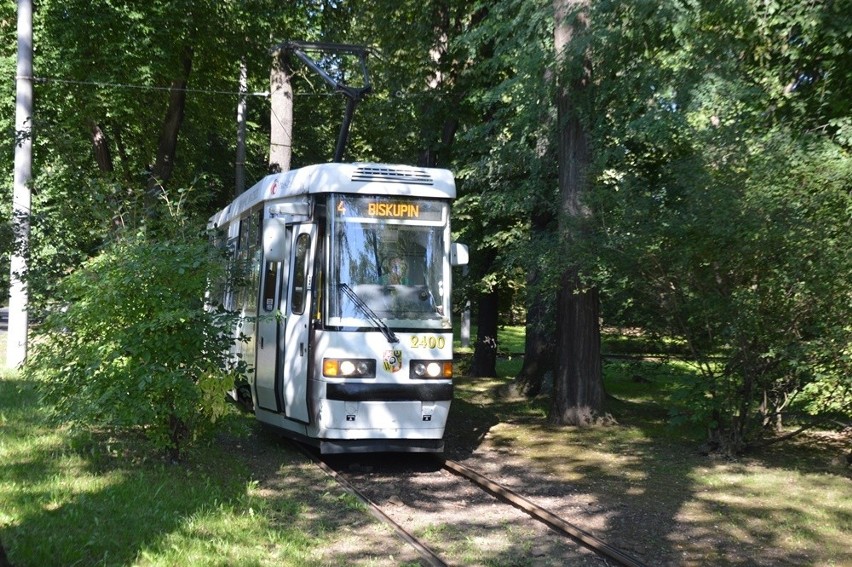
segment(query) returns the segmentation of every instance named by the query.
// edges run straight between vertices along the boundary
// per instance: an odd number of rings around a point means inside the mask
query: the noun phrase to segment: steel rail
[[[340,484],[347,492],[355,497],[365,505],[372,516],[390,526],[402,540],[412,546],[420,555],[425,564],[431,567],[449,567],[446,563],[433,551],[381,510],[380,507],[327,464],[297,443],[291,442],[294,447],[323,470],[328,475]]]
[[[561,519],[557,516],[513,491],[493,481],[460,463],[447,459],[443,463],[444,468],[469,480],[479,487],[489,492],[498,498],[519,508],[532,517],[546,524],[556,531],[570,537],[597,553],[615,561],[626,567],[646,567],[644,564],[582,529]]]

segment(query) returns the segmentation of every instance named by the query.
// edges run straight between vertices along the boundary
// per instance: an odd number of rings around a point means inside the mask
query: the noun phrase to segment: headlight
[[[453,365],[452,361],[434,361],[412,360],[410,366],[410,379],[451,379],[453,375]]]
[[[375,378],[376,372],[376,364],[375,360],[367,359],[323,359],[323,374],[325,377],[346,378]]]

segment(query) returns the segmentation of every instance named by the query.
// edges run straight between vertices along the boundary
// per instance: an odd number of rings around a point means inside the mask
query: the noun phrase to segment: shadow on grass
[[[537,502],[555,501],[565,508],[551,510],[566,519],[573,519],[643,562],[655,565],[787,565],[852,563],[852,554],[844,543],[852,527],[851,488],[841,466],[827,467],[828,456],[815,447],[776,447],[732,462],[699,454],[703,433],[694,428],[669,426],[669,409],[676,402],[678,390],[691,379],[687,370],[667,365],[630,365],[608,372],[607,390],[615,394],[608,407],[619,422],[618,426],[586,429],[553,426],[530,410],[530,402],[503,399],[496,395],[500,388],[489,388],[490,404],[475,380],[457,383],[456,413],[448,426],[448,451],[463,458],[485,448],[492,452],[491,462],[500,460],[500,475],[513,481],[522,494]],[[488,559],[498,565],[512,555],[498,554]],[[547,408],[547,399],[540,399],[538,408]]]
[[[103,433],[72,433],[63,428],[55,429],[38,406],[34,384],[18,377],[0,378],[0,539],[15,567],[54,565],[124,565],[140,561],[179,564],[197,562],[257,562],[278,550],[292,559],[304,558],[312,543],[294,524],[294,518],[302,512],[299,505],[289,501],[267,500],[251,494],[252,480],[249,468],[225,446],[212,442],[189,451],[184,462],[174,465],[152,456],[132,436]],[[246,429],[245,418],[232,414],[224,430]],[[253,509],[274,511],[267,516],[252,518],[246,512]],[[276,531],[276,538],[260,538],[264,530]]]

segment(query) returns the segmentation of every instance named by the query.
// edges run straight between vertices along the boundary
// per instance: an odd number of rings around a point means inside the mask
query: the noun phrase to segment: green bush
[[[234,338],[231,331],[234,316],[203,301],[208,282],[221,280],[223,265],[216,250],[202,238],[153,241],[135,237],[113,244],[62,281],[46,317],[37,330],[33,351],[25,372],[38,380],[41,393],[61,420],[83,425],[142,429],[156,448],[165,450],[178,459],[182,448],[222,414],[226,391],[233,387],[236,364],[227,351]]]

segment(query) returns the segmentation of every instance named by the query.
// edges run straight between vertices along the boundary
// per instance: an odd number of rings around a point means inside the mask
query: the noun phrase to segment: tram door
[[[310,337],[311,299],[314,284],[313,265],[315,226],[310,224],[299,224],[294,226],[294,237],[291,253],[291,268],[287,303],[283,328],[284,337],[282,367],[284,412],[288,418],[306,423],[309,423],[308,402],[308,369],[310,362],[309,341]]]
[[[281,375],[279,368],[279,355],[283,350],[283,321],[286,314],[286,295],[290,264],[286,262],[271,262],[265,261],[260,289],[260,297],[258,302],[257,335],[258,339],[255,372],[255,382],[257,401],[259,408],[280,413],[282,402],[280,393]],[[292,236],[292,227],[287,227],[285,240],[285,257],[289,259]]]

